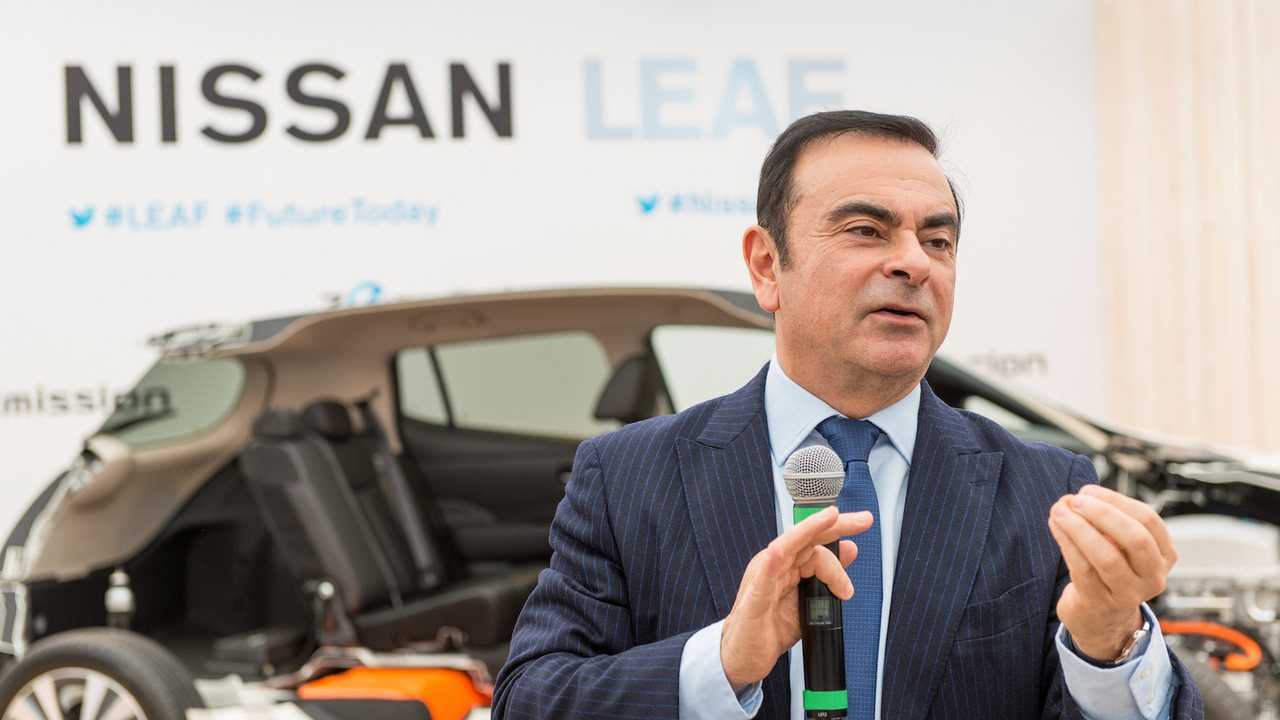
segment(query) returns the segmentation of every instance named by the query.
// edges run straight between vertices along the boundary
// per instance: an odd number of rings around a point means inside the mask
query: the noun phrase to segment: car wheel
[[[186,709],[204,706],[191,677],[174,656],[154,641],[127,631],[104,628],[93,628],[56,634],[36,643],[21,660],[7,668],[0,680],[0,706],[5,720],[184,720]]]
[[[1223,679],[1220,672],[1196,655],[1181,648],[1176,648],[1175,652],[1200,691],[1205,707],[1205,720],[1234,720],[1253,716],[1253,709]]]

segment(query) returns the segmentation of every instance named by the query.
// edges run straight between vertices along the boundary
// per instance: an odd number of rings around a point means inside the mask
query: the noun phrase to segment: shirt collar
[[[844,417],[825,402],[796,383],[785,374],[775,353],[769,364],[765,386],[765,404],[772,458],[776,466],[781,466],[786,460],[814,430],[821,421],[833,415]],[[865,418],[879,427],[910,467],[917,429],[921,390],[918,383],[909,394],[895,403]]]

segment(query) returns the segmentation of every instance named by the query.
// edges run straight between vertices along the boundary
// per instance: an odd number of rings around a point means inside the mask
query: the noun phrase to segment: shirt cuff
[[[1060,626],[1055,639],[1068,691],[1088,720],[1155,720],[1168,717],[1173,693],[1175,678],[1158,620],[1147,604],[1143,603],[1141,610],[1145,619],[1150,623],[1150,633],[1126,663],[1111,667],[1100,667],[1087,661],[1074,646],[1065,627]]]
[[[740,694],[736,694],[727,680],[720,657],[720,646],[723,620],[693,633],[686,642],[682,652],[679,674],[679,710],[681,720],[712,720],[724,718],[751,719],[757,714],[763,699],[762,685],[759,681],[749,686]]]

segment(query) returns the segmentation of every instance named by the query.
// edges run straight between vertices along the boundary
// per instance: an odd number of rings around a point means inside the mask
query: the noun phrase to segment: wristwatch
[[[1112,660],[1110,664],[1114,665],[1118,665],[1128,661],[1133,654],[1135,650],[1150,633],[1150,621],[1144,617],[1143,626],[1132,633],[1116,658]]]

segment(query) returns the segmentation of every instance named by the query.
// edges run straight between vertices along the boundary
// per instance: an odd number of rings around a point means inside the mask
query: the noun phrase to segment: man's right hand
[[[816,576],[842,601],[852,597],[854,589],[845,569],[857,556],[857,547],[852,541],[841,540],[839,560],[824,546],[846,536],[863,532],[871,527],[873,520],[869,512],[839,514],[833,507],[809,517],[775,539],[748,564],[732,608],[722,627],[720,655],[726,677],[736,693],[763,679],[776,663],[779,657],[801,639],[798,603],[798,585],[801,579]]]

